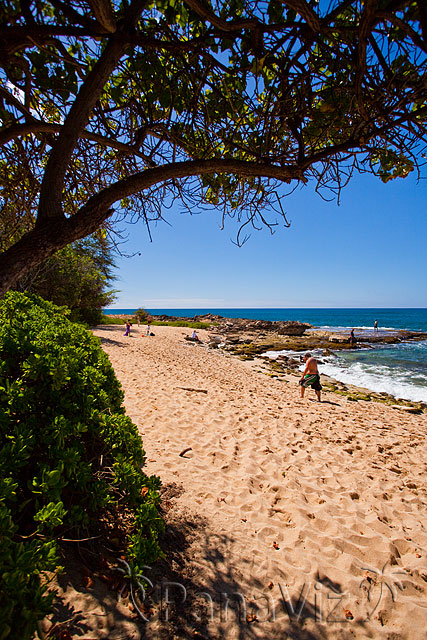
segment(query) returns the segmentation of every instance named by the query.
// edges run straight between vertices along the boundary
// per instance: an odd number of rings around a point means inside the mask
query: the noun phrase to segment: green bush
[[[58,567],[58,538],[80,535],[95,525],[101,515],[111,520],[119,509],[132,517],[128,539],[127,557],[137,571],[162,555],[157,540],[163,524],[157,510],[160,480],[142,473],[145,456],[136,427],[126,415],[122,406],[123,394],[110,363],[97,338],[83,327],[68,320],[68,311],[36,297],[11,291],[0,302],[0,573],[2,580],[0,587],[0,638],[31,638],[39,620],[49,611],[51,600],[40,574]]]
[[[197,329],[207,329],[212,326],[212,323],[206,323],[195,321],[186,321],[176,320],[174,321],[153,321],[150,323],[154,326],[162,326],[183,327]]]
[[[77,310],[72,310],[70,317],[71,321],[77,322],[84,323],[92,327],[101,324],[103,314],[101,310],[96,308],[87,308],[83,307]]]
[[[126,321],[123,319],[118,317],[110,316],[103,314],[102,313],[100,321],[96,324],[105,325],[125,325]]]
[[[115,292],[107,289],[108,281],[112,279],[110,250],[95,235],[62,248],[38,267],[35,274],[27,284],[24,280],[19,288],[31,294],[35,294],[60,306],[68,306],[71,310],[70,319],[76,322],[85,323],[90,326],[99,325],[102,315],[102,308],[108,305],[113,301]]]
[[[140,307],[134,313],[132,317],[132,320],[136,323],[139,315],[140,321],[140,322],[144,324],[145,323],[150,319],[150,315],[149,314],[144,308]]]

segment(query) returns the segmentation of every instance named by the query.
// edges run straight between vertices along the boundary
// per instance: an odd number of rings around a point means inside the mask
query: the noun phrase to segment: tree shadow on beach
[[[110,345],[119,347],[124,349],[125,345],[122,341],[115,340],[113,337],[108,336],[108,334],[112,334],[117,335],[119,331],[123,332],[124,327],[115,325],[111,326],[100,325],[96,327],[97,335],[100,340],[102,345]],[[103,335],[100,335],[101,331]]]
[[[201,638],[215,640],[230,638],[241,640],[277,639],[292,638],[300,640],[326,640],[329,636],[330,624],[343,624],[346,628],[350,620],[344,616],[342,607],[338,606],[340,616],[327,620],[329,612],[320,610],[319,599],[313,585],[305,583],[288,591],[287,584],[267,582],[257,577],[257,566],[247,555],[233,560],[232,552],[235,542],[232,536],[211,531],[212,524],[196,513],[174,514],[173,499],[167,500],[172,507],[166,515],[166,530],[161,542],[166,554],[166,559],[154,567],[150,577],[154,586],[152,602],[156,620],[146,623],[143,637],[152,640],[168,640],[172,638]],[[330,609],[340,603],[342,585],[323,574],[317,576],[316,588],[323,590],[324,599],[331,593]],[[363,622],[353,620],[354,627],[360,629]]]
[[[287,594],[279,591],[276,583],[274,597],[266,585],[255,577],[243,589],[239,577],[239,568],[228,564],[227,550],[233,540],[226,535],[206,534],[204,519],[192,517],[169,528],[167,536],[173,543],[173,562],[170,554],[161,572],[156,604],[158,608],[158,624],[154,635],[150,635],[148,623],[143,637],[161,640],[173,638],[190,638],[194,637],[215,640],[230,638],[241,640],[277,639],[292,638],[300,640],[325,640],[328,636],[326,628],[319,626],[313,631],[304,628],[308,620],[317,621],[319,616],[316,604],[300,593],[287,599]],[[189,527],[197,537],[197,543],[202,554],[194,564],[192,557],[186,557],[185,530]],[[185,545],[179,548],[176,543]],[[174,564],[178,558],[180,564]]]
[[[49,617],[42,621],[42,628],[46,638],[70,638],[103,637],[114,640],[128,636],[129,632],[134,626],[134,614],[128,607],[118,607],[118,589],[122,582],[121,577],[114,575],[99,563],[100,556],[93,551],[94,545],[73,544],[63,547],[61,551],[61,562],[64,570],[56,578],[54,584],[55,597]],[[97,635],[101,629],[101,636]]]
[[[180,506],[179,499],[184,490],[178,483],[171,483],[162,489],[162,513],[167,526],[160,542],[166,558],[144,569],[144,578],[134,585],[133,592],[123,588],[126,583],[119,554],[109,557],[106,563],[96,553],[96,541],[89,547],[70,547],[64,559],[65,572],[57,579],[61,591],[50,624],[57,624],[59,629],[65,629],[74,637],[89,636],[106,637],[110,640],[129,637],[147,640],[162,640],[194,638],[216,640],[231,638],[239,640],[282,640],[289,638],[300,640],[327,640],[330,627],[327,617],[329,611],[320,611],[313,584],[303,584],[290,588],[284,581],[281,585],[271,574],[274,583],[261,578],[255,559],[246,555],[239,558],[233,557],[235,542],[233,536],[212,531],[212,523],[193,510]],[[324,575],[315,577],[317,587],[332,595],[332,607],[337,603],[343,586]],[[352,630],[357,631],[363,623],[353,620]],[[349,620],[345,618],[329,622],[347,625]],[[343,618],[343,608],[338,606],[337,611]]]

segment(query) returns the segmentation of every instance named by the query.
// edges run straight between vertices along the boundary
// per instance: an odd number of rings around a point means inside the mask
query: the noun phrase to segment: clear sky
[[[128,253],[138,252],[142,255],[117,260],[117,280],[114,286],[119,292],[112,308],[148,308],[331,307],[427,307],[427,179],[417,184],[414,175],[384,184],[369,174],[355,177],[342,193],[340,207],[334,202],[325,202],[314,192],[312,184],[300,189],[283,202],[291,228],[286,228],[280,222],[273,236],[267,229],[254,231],[246,244],[240,248],[233,244],[237,231],[237,225],[230,219],[224,230],[220,230],[221,216],[212,211],[191,216],[176,209],[164,213],[171,227],[163,222],[151,227],[152,243],[143,224],[121,226],[129,235],[129,241],[121,248]]]

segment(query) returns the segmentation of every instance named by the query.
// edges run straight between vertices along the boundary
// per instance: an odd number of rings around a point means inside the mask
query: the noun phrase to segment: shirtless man
[[[318,370],[317,361],[309,352],[304,355],[305,368],[299,383],[301,387],[301,398],[305,397],[304,396],[305,388],[310,387],[314,389],[317,396],[318,401],[321,402],[321,391],[320,378]]]

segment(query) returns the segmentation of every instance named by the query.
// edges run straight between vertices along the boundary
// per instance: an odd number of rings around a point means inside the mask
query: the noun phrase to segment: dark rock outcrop
[[[307,329],[311,327],[309,324],[296,321],[280,321],[254,320],[242,318],[223,318],[219,316],[214,316],[210,314],[202,316],[196,316],[194,319],[201,322],[210,322],[215,323],[218,331],[228,333],[236,333],[240,334],[249,333],[275,333],[279,335],[292,336],[300,336],[304,334]]]

